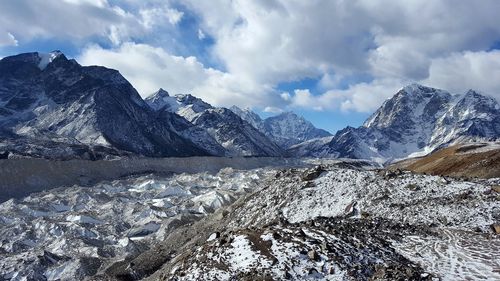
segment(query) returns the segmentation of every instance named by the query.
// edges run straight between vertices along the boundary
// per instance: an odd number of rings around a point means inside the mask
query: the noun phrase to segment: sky
[[[142,97],[146,97],[161,87],[171,94],[190,93],[216,106],[232,106],[248,107],[265,117],[291,110],[305,117],[318,127],[334,132],[346,126],[358,126],[385,101],[406,85],[415,82],[461,94],[472,88],[500,100],[500,2],[496,0],[299,0],[32,0],[1,0],[0,5],[0,57],[33,51],[46,52],[60,50],[83,65],[101,65],[119,70],[131,83]]]

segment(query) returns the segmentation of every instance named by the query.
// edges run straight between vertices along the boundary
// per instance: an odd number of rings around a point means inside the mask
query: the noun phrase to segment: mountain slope
[[[389,99],[359,128],[348,127],[336,133],[334,137],[323,145],[317,145],[321,141],[298,144],[289,149],[288,154],[300,156],[359,158],[370,159],[380,162],[414,156],[424,155],[436,149],[460,142],[481,141],[493,141],[500,138],[500,107],[497,101],[492,98],[480,95],[472,90],[463,95],[453,96],[445,91],[415,84],[400,89],[396,95]]]
[[[331,136],[331,134],[324,130],[316,128],[312,123],[292,112],[286,112],[262,120],[258,115],[247,108],[243,109],[233,106],[231,110],[267,136],[283,148],[287,148],[293,145],[313,139]]]
[[[263,121],[259,115],[254,112],[249,108],[246,108],[242,109],[236,106],[232,106],[231,108],[230,106],[230,110],[236,114],[241,118],[246,121],[254,127],[265,134],[263,123]]]
[[[473,144],[463,144],[455,145],[442,149],[436,151],[423,157],[413,158],[408,159],[392,164],[390,169],[397,169],[397,168],[409,170],[418,173],[423,173],[435,175],[444,175],[456,177],[467,178],[477,177],[482,178],[500,178],[500,143],[475,143]]]
[[[192,142],[201,144],[211,139],[210,143],[212,147],[220,147],[224,150],[216,155],[235,156],[279,156],[283,153],[282,149],[275,144],[264,135],[251,125],[229,110],[224,108],[215,108],[200,99],[190,95],[181,95],[171,96],[165,91],[161,89],[146,99],[146,101],[152,108],[158,112],[170,112],[175,113],[184,118],[197,128],[206,132],[203,138],[195,136],[191,138]]]
[[[74,157],[82,157],[80,150],[67,151],[68,144],[85,147],[92,151],[97,147],[115,151],[118,154],[128,152],[149,156],[178,156],[209,155],[204,149],[200,148],[170,129],[172,115],[165,114],[159,119],[131,85],[118,71],[97,66],[82,67],[74,60],[68,60],[61,52],[54,52],[49,54],[27,53],[5,58],[0,61],[0,123],[2,139],[1,149],[10,153],[30,155],[30,151],[25,151],[16,144],[23,143],[34,146],[33,150],[38,151],[42,157],[51,157],[59,154]],[[50,143],[54,145],[43,149],[45,143]]]

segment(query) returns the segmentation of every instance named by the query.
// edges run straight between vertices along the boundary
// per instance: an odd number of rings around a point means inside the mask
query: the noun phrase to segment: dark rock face
[[[415,153],[425,154],[434,150],[457,142],[480,141],[494,141],[500,139],[500,106],[495,99],[481,95],[472,90],[461,96],[454,96],[442,90],[431,88],[416,84],[412,84],[399,91],[395,96],[388,100],[369,118],[365,122],[363,126],[356,128],[349,127],[337,132],[333,138],[327,142],[306,142],[291,148],[288,154],[302,156],[360,158],[371,159],[381,162],[406,157]]]
[[[165,113],[158,117],[141,98],[132,86],[118,71],[98,66],[81,67],[75,60],[69,60],[60,52],[49,53],[50,61],[44,63],[47,55],[36,53],[29,53],[5,58],[0,61],[0,124],[2,128],[0,134],[4,140],[1,143],[0,150],[9,150],[17,154],[30,155],[30,149],[17,147],[22,143],[32,147],[42,155],[36,155],[49,158],[58,151],[70,157],[82,157],[78,150],[66,151],[69,145],[75,145],[94,150],[94,147],[102,147],[106,150],[112,150],[119,154],[129,153],[150,156],[179,156],[208,155],[209,153],[178,134],[168,126],[174,117]],[[43,147],[45,143],[52,143],[54,147],[45,152],[41,149],[36,149],[36,143]]]

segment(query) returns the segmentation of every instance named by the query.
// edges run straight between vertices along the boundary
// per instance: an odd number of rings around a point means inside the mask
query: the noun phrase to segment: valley
[[[184,173],[161,176],[150,174],[103,182],[90,186],[77,185],[34,193],[21,199],[12,199],[0,204],[0,232],[4,238],[1,243],[2,259],[0,263],[3,278],[14,280],[33,279],[62,280],[82,279],[97,280],[189,280],[200,279],[209,280],[237,278],[241,280],[293,279],[380,280],[406,278],[414,280],[454,280],[459,277],[495,279],[499,277],[498,237],[492,229],[500,217],[500,194],[494,187],[500,185],[499,178],[466,181],[438,176],[419,175],[408,172],[397,173],[378,169],[366,162],[334,160],[313,161],[293,167],[264,167],[247,170],[225,168],[213,173]]]
[[[403,87],[390,97],[359,127],[345,127],[334,134],[318,128],[295,112],[287,111],[263,118],[249,108],[215,106],[190,94],[170,94],[162,88],[144,98],[119,71],[101,66],[83,66],[58,51],[44,54],[36,52],[4,57],[0,63],[0,280],[388,280],[500,280],[500,170],[498,158],[500,135],[500,106],[496,99],[473,90],[458,94],[414,83]]]

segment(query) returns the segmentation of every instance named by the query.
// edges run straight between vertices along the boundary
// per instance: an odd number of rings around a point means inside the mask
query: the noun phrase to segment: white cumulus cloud
[[[101,65],[119,70],[124,77],[136,88],[142,97],[146,97],[160,88],[167,89],[171,94],[190,93],[202,98],[213,105],[222,106],[238,105],[243,107],[248,106],[266,106],[262,102],[268,99],[264,96],[269,90],[265,86],[257,85],[252,81],[241,79],[231,74],[211,68],[207,68],[194,57],[184,57],[171,55],[163,49],[145,44],[139,44],[127,42],[114,49],[105,49],[97,45],[88,46],[77,59],[82,65]]]
[[[190,92],[219,105],[233,104],[275,108],[299,107],[314,110],[372,111],[397,89],[410,82],[419,82],[457,92],[472,88],[498,97],[498,51],[492,50],[492,46],[497,46],[500,38],[500,0],[467,1],[445,0],[424,1],[418,0],[317,0],[311,1],[289,0],[213,0],[209,1],[187,0],[147,0],[143,1],[125,0],[19,0],[15,1],[0,1],[0,46],[22,44],[38,38],[52,38],[84,42],[99,42],[101,46],[112,45],[110,50],[92,45],[83,49],[81,59],[88,63],[102,64],[119,69],[144,95],[160,86],[175,92]],[[305,89],[300,84],[287,95],[279,87],[282,83],[299,81],[307,78],[319,80],[315,89]],[[217,69],[204,66],[200,61],[215,62]],[[180,24],[186,18],[186,25]]]

